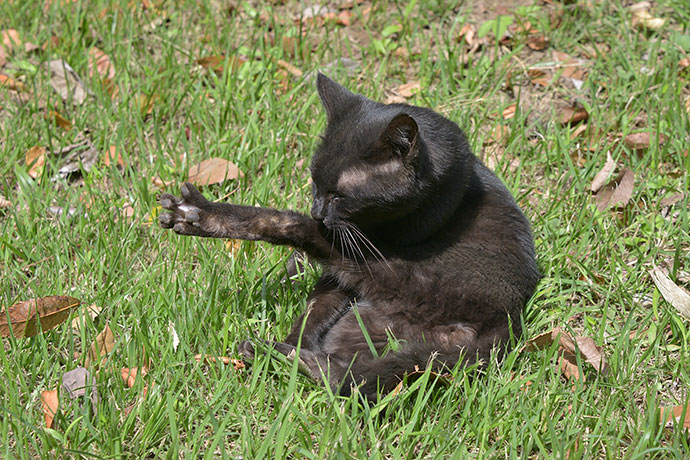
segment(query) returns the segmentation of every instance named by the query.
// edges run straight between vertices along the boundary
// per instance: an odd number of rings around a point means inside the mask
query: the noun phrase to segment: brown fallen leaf
[[[145,366],[140,369],[136,367],[132,368],[127,368],[123,367],[121,370],[121,376],[128,388],[132,388],[135,384],[137,375],[140,374],[142,378],[146,376],[148,372],[148,370]]]
[[[44,391],[41,394],[41,399],[45,422],[47,428],[52,428],[54,419],[57,414],[59,407],[58,391],[57,388],[52,390]]]
[[[400,85],[394,89],[394,92],[405,98],[409,98],[420,91],[421,85],[419,81],[412,81],[407,83]]]
[[[503,119],[507,120],[513,118],[515,115],[517,107],[517,103],[513,103],[507,107],[502,111],[502,115]]]
[[[659,201],[658,207],[662,209],[667,208],[673,206],[678,203],[685,198],[685,193],[676,193],[672,195],[664,198]]]
[[[99,401],[99,396],[97,390],[95,378],[84,367],[78,367],[64,374],[63,374],[61,387],[72,400],[86,395],[88,389],[93,412],[96,413],[97,404]]]
[[[12,202],[8,200],[5,196],[0,194],[0,209],[7,209],[11,207],[12,207]]]
[[[57,327],[69,317],[71,310],[80,305],[80,301],[74,298],[66,296],[50,296],[17,303],[0,314],[0,336],[5,337],[13,336],[19,338],[35,336],[39,331],[39,323],[43,332]]]
[[[653,280],[656,286],[659,290],[665,300],[669,303],[685,318],[690,319],[690,294],[684,289],[673,282],[662,270],[655,266],[650,272]]]
[[[155,92],[149,95],[143,94],[137,95],[136,99],[139,110],[141,114],[145,117],[149,115],[153,112],[154,104],[158,99],[157,93]]]
[[[678,406],[661,408],[660,415],[660,423],[664,425],[670,425],[674,423],[682,424],[683,428],[690,431],[690,405],[685,406],[681,405],[676,405]]]
[[[628,147],[633,150],[640,152],[644,151],[648,149],[650,145],[651,137],[649,132],[638,132],[629,134],[623,139],[623,143]],[[663,144],[666,140],[666,136],[663,134],[658,134],[658,141],[659,145]]]
[[[12,50],[21,47],[22,41],[17,30],[15,29],[5,29],[1,31],[2,39],[2,44],[5,49]]]
[[[623,167],[617,177],[612,180],[598,191],[595,196],[598,210],[602,212],[611,207],[624,208],[629,202],[632,196],[634,181],[634,174],[630,168]]]
[[[16,91],[23,91],[25,88],[23,84],[4,74],[0,74],[0,89],[3,88]]]
[[[195,355],[195,360],[200,363],[204,361],[208,363],[213,363],[218,361],[222,362],[227,365],[232,364],[235,370],[240,370],[245,368],[245,365],[243,361],[223,356],[214,356],[199,354]]]
[[[542,86],[547,87],[551,84],[552,78],[548,73],[541,69],[528,69],[528,75],[530,78],[530,80],[533,84]]]
[[[643,1],[635,4],[630,7],[632,15],[632,25],[640,29],[658,30],[664,27],[666,20],[662,18],[652,16],[649,10],[651,6],[649,2]]]
[[[589,118],[589,115],[585,108],[569,106],[562,109],[559,115],[559,123],[562,125],[573,125],[586,120]]]
[[[89,367],[89,365],[101,359],[114,349],[115,341],[114,336],[107,323],[102,332],[98,334],[87,353],[85,360],[85,367]]]
[[[574,339],[565,331],[561,327],[556,327],[551,330],[541,334],[527,341],[522,349],[528,352],[550,348],[554,343],[558,343],[559,357],[559,367],[561,371],[567,378],[572,379],[585,381],[585,375],[581,374],[577,366],[577,356],[579,355],[582,360],[592,365],[596,370],[605,375],[608,371],[608,367],[605,358],[600,349],[591,338],[578,336]]]
[[[233,163],[227,160],[220,158],[214,157],[205,160],[200,163],[190,166],[187,180],[193,184],[198,186],[202,186],[221,183],[227,180],[233,180],[244,176],[244,173]]]
[[[30,148],[25,155],[25,163],[28,169],[27,174],[34,179],[36,179],[41,175],[45,162],[46,149],[40,146],[35,146]]]
[[[604,356],[600,347],[597,346],[592,338],[581,336],[576,336],[575,339],[579,350],[586,362],[593,366],[596,370],[605,375],[608,373],[608,366]]]
[[[607,153],[607,159],[604,166],[602,168],[595,176],[592,182],[591,187],[591,192],[595,193],[599,191],[602,187],[608,183],[610,177],[613,173],[616,167],[616,162],[612,158],[609,151]]]
[[[546,48],[548,44],[548,39],[544,35],[538,34],[530,35],[527,40],[527,46],[531,49],[536,51],[540,51]]]
[[[78,310],[77,316],[72,321],[71,326],[74,331],[78,332],[84,328],[85,324],[86,317],[92,318],[90,319],[93,320],[99,315],[102,310],[102,307],[93,304],[89,306]]]
[[[226,66],[226,60],[228,69],[231,72],[237,71],[243,64],[247,62],[245,58],[235,55],[227,57],[224,55],[216,55],[200,58],[195,62],[208,70],[212,70],[217,74],[221,74]]]
[[[72,68],[63,60],[59,59],[48,62],[45,65],[50,73],[50,84],[63,100],[68,102],[71,101],[77,104],[82,104],[86,99],[89,93],[87,87]]]
[[[114,79],[115,75],[115,69],[108,55],[104,52],[96,47],[94,47],[89,50],[89,56],[87,65],[89,76],[92,78],[106,78],[110,80]]]
[[[102,158],[103,164],[107,167],[113,164],[124,167],[125,165],[124,161],[121,154],[113,144],[104,153]]]
[[[72,122],[66,119],[56,111],[50,110],[46,115],[46,119],[48,120],[52,119],[56,125],[68,131],[72,129]]]

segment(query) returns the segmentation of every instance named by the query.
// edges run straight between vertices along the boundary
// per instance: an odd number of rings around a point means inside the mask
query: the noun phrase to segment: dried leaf
[[[16,338],[35,336],[39,331],[38,324],[44,332],[54,328],[62,323],[69,317],[71,310],[80,305],[80,301],[74,298],[66,296],[50,296],[16,303],[7,310],[0,313],[0,336],[7,337],[12,335]]]
[[[608,183],[610,177],[613,173],[616,167],[615,161],[611,158],[610,152],[607,152],[607,159],[604,166],[602,168],[596,175],[593,180],[591,186],[591,191],[594,193],[598,192],[602,187]]]
[[[228,70],[231,72],[237,71],[243,64],[247,62],[245,58],[235,55],[227,57],[224,55],[217,55],[213,56],[209,56],[198,59],[197,63],[208,70],[212,70],[217,74],[221,74],[226,66],[226,59],[227,61]]]
[[[589,118],[589,115],[585,108],[581,107],[571,107],[573,106],[563,108],[559,116],[559,121],[561,125],[573,125],[586,120]]]
[[[7,209],[11,207],[12,207],[12,203],[6,197],[2,195],[0,195],[0,209]]]
[[[647,2],[638,2],[630,7],[632,15],[632,25],[642,29],[659,30],[665,25],[666,20],[662,18],[653,17],[649,11],[651,5]]]
[[[673,206],[685,198],[685,194],[681,193],[676,193],[668,197],[661,199],[658,206],[662,209],[668,207]]]
[[[583,383],[586,379],[585,375],[580,373],[580,371],[577,365],[576,358],[572,355],[563,355],[559,357],[559,366],[560,370],[566,378],[572,381],[581,380]]]
[[[672,305],[681,315],[687,319],[690,319],[690,294],[684,289],[673,282],[662,270],[655,266],[650,273],[655,284],[666,301]]]
[[[549,331],[541,334],[527,341],[522,350],[529,351],[533,351],[551,348],[554,343],[558,343],[559,355],[559,367],[562,372],[568,379],[585,380],[585,376],[579,372],[577,365],[577,355],[579,354],[585,362],[590,364],[603,374],[607,373],[608,367],[604,356],[591,338],[578,336],[575,340],[559,326]]]
[[[421,85],[419,81],[413,81],[401,85],[394,89],[394,92],[405,98],[409,98],[421,90]]]
[[[154,104],[158,98],[157,94],[155,92],[149,95],[141,94],[137,95],[136,100],[137,100],[137,104],[141,113],[144,117],[151,114],[154,108]]]
[[[548,39],[544,36],[540,34],[535,35],[530,35],[527,40],[527,46],[533,50],[540,51],[546,48],[548,44]]]
[[[226,180],[234,180],[245,175],[234,163],[224,159],[215,157],[203,161],[190,167],[187,180],[193,184],[198,186],[202,186],[220,183]]]
[[[98,334],[91,346],[87,354],[85,361],[85,367],[89,367],[91,363],[95,362],[111,352],[114,348],[115,343],[114,336],[107,323],[102,332]]]
[[[502,117],[506,120],[513,118],[515,115],[517,107],[517,103],[513,103],[507,107],[502,111]]]
[[[661,408],[660,419],[660,423],[666,425],[674,423],[682,423],[683,428],[690,431],[690,405],[685,406],[681,405],[676,406],[672,407]],[[683,413],[685,414],[683,418]]]
[[[41,392],[41,400],[44,413],[45,423],[47,428],[52,428],[54,419],[58,411],[59,407],[58,390],[56,389],[46,391]]]
[[[85,320],[87,316],[93,320],[99,315],[103,308],[94,304],[93,304],[89,306],[81,309],[79,309],[77,317],[72,320],[71,327],[78,333],[85,325]]]
[[[87,390],[90,390],[89,398],[91,402],[94,413],[96,413],[97,404],[99,401],[99,396],[97,390],[95,378],[84,367],[78,367],[70,371],[65,373],[62,378],[62,387],[71,399],[75,399],[86,395]]]
[[[639,151],[643,151],[649,148],[650,144],[650,132],[640,132],[638,133],[632,133],[627,135],[623,140],[624,144],[628,147],[633,150]],[[659,134],[658,139],[659,145],[663,144],[666,140],[666,136],[663,134]]]
[[[82,104],[88,95],[88,90],[86,86],[73,69],[63,60],[54,60],[46,63],[46,65],[51,74],[50,79],[50,84],[63,100],[68,101],[72,101],[76,104]]]
[[[72,130],[72,122],[66,119],[56,111],[50,110],[46,116],[46,119],[50,120],[51,118],[55,123],[56,125],[66,130]]]
[[[11,50],[19,48],[22,44],[18,31],[14,29],[6,29],[1,31],[2,39],[2,44],[5,49]]]
[[[103,157],[103,163],[107,168],[113,163],[119,166],[125,166],[125,164],[121,154],[117,150],[116,146],[112,145],[104,152]]]
[[[598,210],[602,212],[607,209],[615,206],[619,208],[624,208],[628,203],[632,195],[634,182],[634,173],[629,168],[624,167],[616,178],[603,187],[597,192],[596,197],[597,206]]]
[[[134,368],[127,368],[123,367],[121,370],[121,376],[128,388],[132,388],[135,384],[137,375],[139,374],[143,377],[147,376],[148,370],[145,366],[140,369],[136,367]]]
[[[45,163],[45,159],[46,149],[40,146],[35,146],[29,149],[25,155],[25,163],[28,169],[28,175],[34,179],[37,179],[41,174]]]
[[[110,80],[114,79],[115,75],[115,69],[110,60],[109,56],[98,48],[92,47],[89,52],[88,65],[87,63],[89,75],[92,78],[98,77]]]
[[[23,91],[25,87],[21,82],[18,82],[12,78],[4,74],[0,74],[0,88],[5,88],[10,90],[19,91]]]
[[[214,363],[218,361],[222,362],[227,365],[232,364],[235,370],[240,370],[245,368],[245,365],[243,361],[236,359],[230,358],[223,356],[218,357],[200,354],[195,355],[195,360],[200,363],[203,361],[210,363]]]
[[[577,336],[575,339],[580,352],[584,357],[586,362],[592,365],[596,370],[605,375],[608,371],[608,366],[600,347],[595,344],[594,340],[588,337]]]

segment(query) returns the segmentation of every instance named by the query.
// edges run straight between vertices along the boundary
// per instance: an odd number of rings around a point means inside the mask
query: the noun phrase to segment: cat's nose
[[[311,214],[312,218],[319,221],[323,221],[324,217],[324,211],[325,211],[323,206],[320,207],[316,205],[314,205],[311,209]]]

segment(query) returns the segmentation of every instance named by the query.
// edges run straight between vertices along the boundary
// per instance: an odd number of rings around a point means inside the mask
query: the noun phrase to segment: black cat
[[[322,263],[323,273],[307,300],[307,312],[298,319],[284,342],[270,344],[278,351],[294,359],[299,344],[299,362],[314,379],[325,379],[346,396],[356,384],[369,400],[394,388],[406,373],[432,366],[435,371],[451,368],[458,362],[487,364],[492,349],[505,350],[512,335],[521,333],[520,313],[540,278],[529,224],[503,183],[472,154],[465,136],[456,124],[428,109],[402,104],[384,105],[352,93],[320,73],[316,84],[329,120],[323,139],[312,160],[313,202],[311,217],[289,211],[209,202],[189,183],[182,185],[182,199],[165,193],[160,198],[161,206],[171,212],[160,215],[160,225],[182,235],[257,240],[295,247]],[[248,342],[240,343],[240,353],[253,357],[254,347]]]

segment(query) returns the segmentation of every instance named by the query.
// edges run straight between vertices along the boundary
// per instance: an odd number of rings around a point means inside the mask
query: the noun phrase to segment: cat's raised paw
[[[164,210],[170,211],[162,213],[159,217],[159,223],[162,228],[172,228],[176,233],[184,235],[192,235],[207,236],[207,233],[202,230],[200,223],[202,219],[203,208],[208,202],[198,190],[192,185],[188,183],[184,183],[181,188],[182,198],[166,193],[159,196],[159,202]]]

